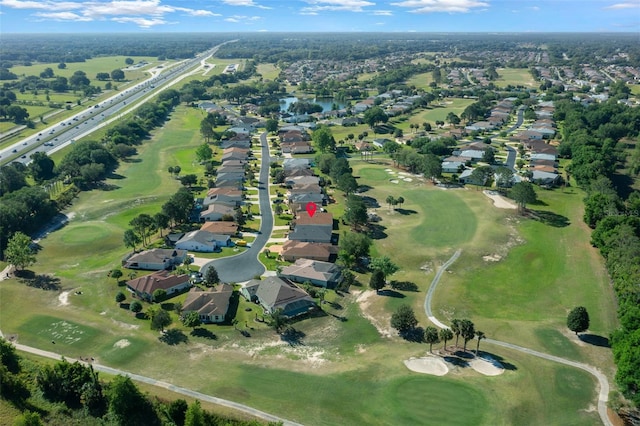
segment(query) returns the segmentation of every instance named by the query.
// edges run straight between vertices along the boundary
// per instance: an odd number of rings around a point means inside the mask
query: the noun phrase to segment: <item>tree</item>
[[[201,409],[200,401],[196,400],[191,404],[190,404],[185,414],[185,426],[204,426],[208,423],[205,422],[205,414],[202,408]]]
[[[349,256],[356,260],[361,257],[368,256],[372,241],[366,234],[361,233],[345,232],[339,240],[339,257]]]
[[[191,186],[196,184],[198,180],[197,175],[193,174],[189,174],[182,176],[180,179],[180,183],[184,186],[191,187]]]
[[[126,301],[126,295],[121,291],[117,293],[115,297],[115,301],[118,303],[122,303],[125,299]]]
[[[396,204],[400,205],[401,208],[402,206],[402,205],[405,201],[405,199],[401,196],[399,197],[395,200],[396,202]]]
[[[169,313],[163,309],[161,309],[153,317],[151,321],[151,330],[159,330],[164,333],[164,328],[168,326],[172,323],[172,319]]]
[[[111,76],[112,80],[117,81],[121,81],[125,79],[125,72],[120,69],[115,69],[111,72]]]
[[[473,322],[467,319],[463,319],[460,323],[460,329],[461,335],[464,340],[463,350],[466,351],[467,342],[475,337],[475,328]]]
[[[143,245],[147,245],[147,238],[150,234],[154,226],[154,222],[152,217],[147,214],[143,213],[140,214],[129,222],[129,225],[133,227],[141,239]]]
[[[35,255],[31,247],[32,242],[31,238],[22,232],[18,231],[10,238],[4,253],[6,261],[21,270],[35,263],[36,259]]]
[[[461,120],[460,119],[455,113],[451,112],[449,112],[446,117],[446,121],[451,124],[454,125],[455,125],[459,124]]]
[[[476,352],[476,356],[478,356],[479,350],[479,345],[481,340],[486,338],[486,336],[484,332],[477,330],[476,333],[477,343]]]
[[[74,87],[79,88],[90,85],[90,80],[86,77],[86,73],[84,71],[78,70],[79,71],[75,71],[73,75],[69,78],[69,84]]]
[[[123,272],[119,269],[117,268],[112,270],[111,269],[109,276],[110,274],[110,277],[115,279],[116,281],[116,283],[118,283],[120,278],[123,276]]]
[[[434,326],[427,326],[424,331],[424,338],[425,342],[429,344],[429,352],[432,352],[432,345],[439,342],[439,338],[438,331]]]
[[[133,249],[134,253],[136,251],[136,247],[141,241],[140,237],[131,229],[127,229],[124,233],[123,239],[125,246],[125,247],[129,247]]]
[[[157,303],[162,301],[166,299],[167,294],[166,290],[162,289],[159,288],[154,291],[152,295],[152,300]]]
[[[288,321],[286,316],[283,313],[282,309],[279,308],[270,314],[270,319],[269,317],[268,325],[274,329],[276,333],[280,334],[282,330],[286,325]]]
[[[483,151],[482,161],[487,163],[492,165],[495,161],[495,154],[492,148],[488,148]]]
[[[162,231],[169,226],[170,222],[170,220],[169,216],[162,212],[158,212],[153,216],[153,220],[154,226],[156,229],[160,230],[160,236],[162,239]]]
[[[395,205],[396,203],[395,197],[394,197],[391,195],[390,195],[386,197],[386,202],[388,203],[389,209],[390,210],[392,205]]]
[[[266,120],[266,131],[271,133],[275,133],[278,129],[278,120],[270,118]]]
[[[524,211],[526,207],[526,205],[537,201],[537,196],[534,189],[532,184],[528,182],[519,182],[514,184],[510,192],[510,197],[517,202],[520,213]]]
[[[136,314],[142,311],[143,306],[142,305],[138,300],[135,300],[131,302],[130,307],[130,311]]]
[[[386,123],[388,120],[388,116],[380,106],[375,106],[364,112],[363,120],[372,130],[380,123]]]
[[[391,319],[391,327],[395,328],[401,335],[406,333],[412,330],[417,326],[418,322],[416,318],[413,309],[409,305],[403,304],[392,314]]]
[[[475,185],[484,186],[488,184],[490,178],[493,173],[493,169],[489,166],[481,166],[474,168],[470,176],[470,178]]]
[[[182,322],[184,326],[191,328],[199,327],[202,323],[200,319],[199,315],[197,311],[189,311],[181,317]]]
[[[183,399],[178,399],[171,402],[167,408],[167,413],[172,421],[177,426],[184,426],[186,412],[188,408],[187,402]]]
[[[134,60],[132,58],[128,57],[125,60],[125,64],[128,65],[132,65],[134,64]]]
[[[375,269],[377,270],[374,270],[370,278],[369,284],[370,288],[376,290],[376,293],[385,286],[386,282],[384,277],[384,273],[380,270]]]
[[[206,285],[210,287],[212,287],[216,285],[220,282],[219,276],[216,269],[212,266],[209,266],[206,271],[205,274],[204,280]]]
[[[312,132],[312,139],[317,148],[321,152],[330,152],[335,150],[335,140],[333,137],[331,130],[327,127],[321,127]]]
[[[213,156],[213,152],[212,148],[207,144],[209,143],[205,143],[201,145],[196,149],[196,160],[199,162],[204,162],[210,160]]]
[[[18,416],[13,423],[14,426],[42,426],[43,424],[40,416],[38,413],[27,410]]]
[[[105,72],[98,72],[96,75],[96,79],[100,81],[104,81],[109,79],[110,77],[109,73]]]
[[[36,152],[30,156],[31,160],[32,160],[28,167],[32,176],[37,183],[41,183],[54,177],[55,175],[54,171],[55,163],[46,153],[42,152]]]
[[[494,173],[496,181],[496,185],[503,188],[512,186],[514,181],[514,174],[512,170],[507,167],[501,166],[496,168]]]
[[[117,423],[122,426],[149,425],[160,425],[159,420],[150,402],[140,391],[129,377],[117,375],[110,383],[105,393],[108,401],[108,411],[116,419]]]
[[[358,186],[357,182],[354,176],[349,173],[347,173],[338,177],[336,184],[337,188],[341,190],[347,195],[351,194],[357,190]]]
[[[579,306],[571,310],[567,317],[567,327],[577,335],[581,332],[588,330],[590,321],[588,313],[585,307]]]
[[[366,205],[361,197],[351,194],[347,196],[346,204],[346,208],[344,216],[345,220],[352,225],[353,228],[357,228],[361,226],[365,226],[368,222],[368,215]]]
[[[443,348],[446,352],[446,345],[447,341],[452,339],[453,337],[453,333],[451,329],[449,328],[444,328],[439,330],[439,337],[443,342]]]
[[[458,346],[458,340],[461,333],[461,320],[457,319],[452,319],[451,324],[451,329],[456,338],[455,345],[456,349]]]
[[[374,271],[378,270],[383,273],[383,278],[386,282],[387,277],[393,274],[399,270],[398,265],[394,264],[388,256],[381,256],[383,257],[373,258],[371,261],[370,266]]]

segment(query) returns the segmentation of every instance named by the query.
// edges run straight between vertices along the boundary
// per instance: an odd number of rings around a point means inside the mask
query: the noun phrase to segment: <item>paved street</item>
[[[258,191],[259,193],[259,202],[261,217],[261,223],[260,232],[250,247],[242,253],[237,255],[214,260],[206,264],[201,270],[205,274],[207,268],[211,265],[215,267],[222,282],[242,282],[247,281],[265,272],[265,268],[263,264],[259,262],[258,255],[266,244],[271,234],[273,227],[273,215],[270,203],[268,182],[269,176],[269,168],[270,160],[269,149],[265,132],[260,135],[260,143],[262,150],[262,157]]]

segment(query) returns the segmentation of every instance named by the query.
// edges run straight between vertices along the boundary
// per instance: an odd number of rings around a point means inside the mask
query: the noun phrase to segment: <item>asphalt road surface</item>
[[[272,232],[274,220],[270,202],[268,181],[269,177],[270,161],[269,148],[265,132],[260,135],[260,142],[262,150],[262,158],[259,179],[259,185],[258,189],[259,197],[259,204],[261,216],[261,224],[260,231],[254,241],[249,248],[242,253],[234,256],[216,259],[204,265],[201,269],[204,275],[209,266],[215,267],[219,277],[222,282],[235,283],[247,281],[252,279],[256,276],[262,275],[266,270],[264,266],[258,259],[259,254],[267,242]]]

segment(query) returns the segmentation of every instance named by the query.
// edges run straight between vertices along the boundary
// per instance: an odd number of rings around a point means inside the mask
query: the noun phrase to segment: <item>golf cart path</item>
[[[544,359],[581,369],[595,376],[599,383],[598,400],[597,406],[599,415],[604,425],[609,426],[614,426],[607,415],[607,405],[610,386],[607,377],[595,367],[587,364],[577,362],[531,349],[506,342],[490,339],[484,339],[489,343],[518,351]],[[438,270],[430,285],[425,298],[424,309],[427,316],[432,323],[440,328],[450,328],[436,318],[433,313],[431,307],[432,298],[436,288],[443,274],[459,257],[463,250],[458,249]]]
[[[236,402],[208,395],[152,378],[131,373],[92,362],[90,365],[97,371],[113,375],[121,375],[129,377],[133,380],[164,388],[173,392],[188,396],[196,399],[220,405],[240,411],[270,422],[282,422],[283,425],[292,426],[302,426],[301,424],[284,419]],[[61,360],[63,356],[59,354],[24,345],[11,342],[17,350],[56,360]],[[82,364],[89,365],[85,362],[68,357],[64,357],[68,362],[81,362]],[[0,337],[4,337],[0,330]]]

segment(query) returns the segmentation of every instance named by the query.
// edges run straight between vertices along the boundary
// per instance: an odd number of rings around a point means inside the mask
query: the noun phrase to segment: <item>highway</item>
[[[162,91],[175,84],[187,76],[204,68],[207,59],[216,53],[219,47],[234,40],[216,46],[209,50],[191,59],[181,61],[169,66],[157,66],[151,70],[151,77],[146,80],[95,104],[86,109],[10,146],[0,150],[0,166],[15,160],[27,165],[30,161],[30,156],[37,152],[45,152],[51,154],[88,135],[100,128],[118,119],[123,115],[141,105]]]

